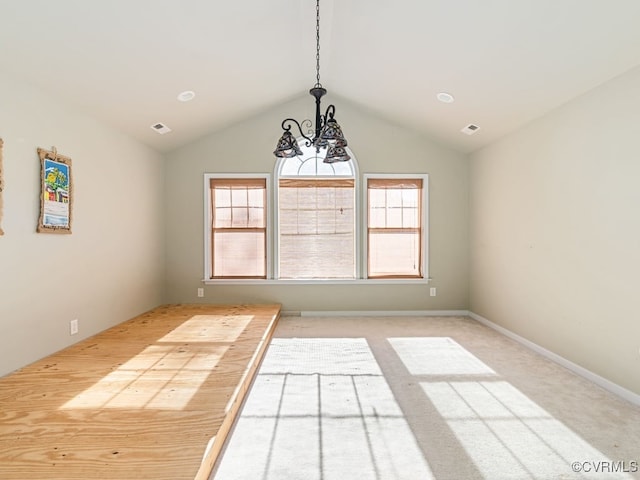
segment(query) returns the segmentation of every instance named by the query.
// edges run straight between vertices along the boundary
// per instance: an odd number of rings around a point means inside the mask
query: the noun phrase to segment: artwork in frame
[[[3,167],[2,162],[3,160],[2,155],[3,141],[0,137],[0,236],[4,235],[2,227],[3,205],[3,190],[4,186],[3,175]]]
[[[72,177],[72,162],[70,158],[57,153],[56,147],[52,147],[51,151],[40,148],[37,149],[41,165],[41,208],[37,231],[41,233],[54,233],[71,234],[73,200]]]

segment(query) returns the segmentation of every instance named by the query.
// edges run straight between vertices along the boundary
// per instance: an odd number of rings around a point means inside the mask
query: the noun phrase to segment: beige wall
[[[164,270],[164,250],[162,217],[163,187],[162,157],[150,150],[42,93],[0,74],[0,136],[4,141],[4,217],[1,223],[6,234],[0,237],[0,376],[140,313],[162,302]],[[35,234],[40,206],[40,164],[36,151],[37,147],[49,148],[56,146],[59,153],[72,158],[74,190],[73,235]],[[80,331],[75,337],[69,335],[69,321],[78,318]]]
[[[473,155],[470,162],[470,310],[640,395],[640,325],[638,307],[640,254],[640,69],[635,69],[571,102],[504,139]]]
[[[425,137],[378,118],[375,114],[337,98],[338,116],[359,163],[360,173],[406,172],[430,174],[430,285],[285,285],[205,286],[205,298],[195,297],[203,276],[203,173],[272,172],[276,160],[271,156],[283,117],[312,117],[313,100],[306,95],[204,138],[164,157],[38,91],[0,75],[0,135],[4,140],[5,193],[3,227],[7,235],[0,237],[0,376],[166,301],[223,303],[282,302],[284,310],[467,310],[478,314],[636,393],[640,393],[640,324],[634,299],[640,262],[640,189],[637,185],[640,174],[640,69],[635,70],[573,101],[467,159]],[[74,160],[74,233],[68,237],[34,233],[39,211],[39,165],[35,148],[54,146]],[[80,335],[71,337],[68,332],[70,319],[80,319]],[[428,297],[428,286],[438,287],[438,297]]]
[[[167,269],[166,290],[168,302],[203,302],[225,303],[280,302],[286,311],[331,310],[421,310],[466,309],[468,305],[468,165],[466,157],[441,146],[428,139],[387,122],[340,99],[333,99],[337,107],[337,119],[342,126],[359,164],[360,173],[428,173],[430,182],[430,272],[438,292],[437,297],[429,297],[429,285],[283,285],[205,286],[205,299],[196,298],[197,287],[203,287],[203,173],[273,172],[275,158],[271,153],[281,132],[279,123],[288,116],[300,119],[312,117],[314,103],[311,95],[304,96],[195,142],[166,156],[166,173],[171,196],[166,209],[167,241]],[[327,104],[333,100],[327,96]]]

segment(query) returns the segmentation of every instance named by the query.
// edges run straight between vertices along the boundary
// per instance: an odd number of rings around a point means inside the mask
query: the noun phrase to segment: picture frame
[[[69,157],[59,154],[54,146],[51,151],[39,148],[37,150],[41,165],[41,209],[37,229],[38,233],[71,234],[73,202],[72,161]]]

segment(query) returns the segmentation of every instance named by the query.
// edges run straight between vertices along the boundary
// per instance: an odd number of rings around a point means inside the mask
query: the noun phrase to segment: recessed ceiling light
[[[178,100],[182,102],[187,102],[192,100],[195,96],[195,92],[191,91],[182,91],[177,97]]]
[[[445,92],[441,92],[437,94],[437,99],[442,102],[445,103],[453,103],[455,99],[454,98],[451,94]]]

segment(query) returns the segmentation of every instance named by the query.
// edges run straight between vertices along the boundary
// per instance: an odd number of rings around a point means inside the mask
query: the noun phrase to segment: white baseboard
[[[343,316],[416,316],[469,316],[469,310],[401,310],[399,311],[304,311],[298,312],[300,316],[328,316],[332,317]]]
[[[485,318],[472,312],[467,312],[471,318],[512,339],[541,355],[553,361],[588,380],[635,405],[640,406],[640,395],[633,392],[572,362],[557,354],[540,346],[497,324],[496,324]]]

